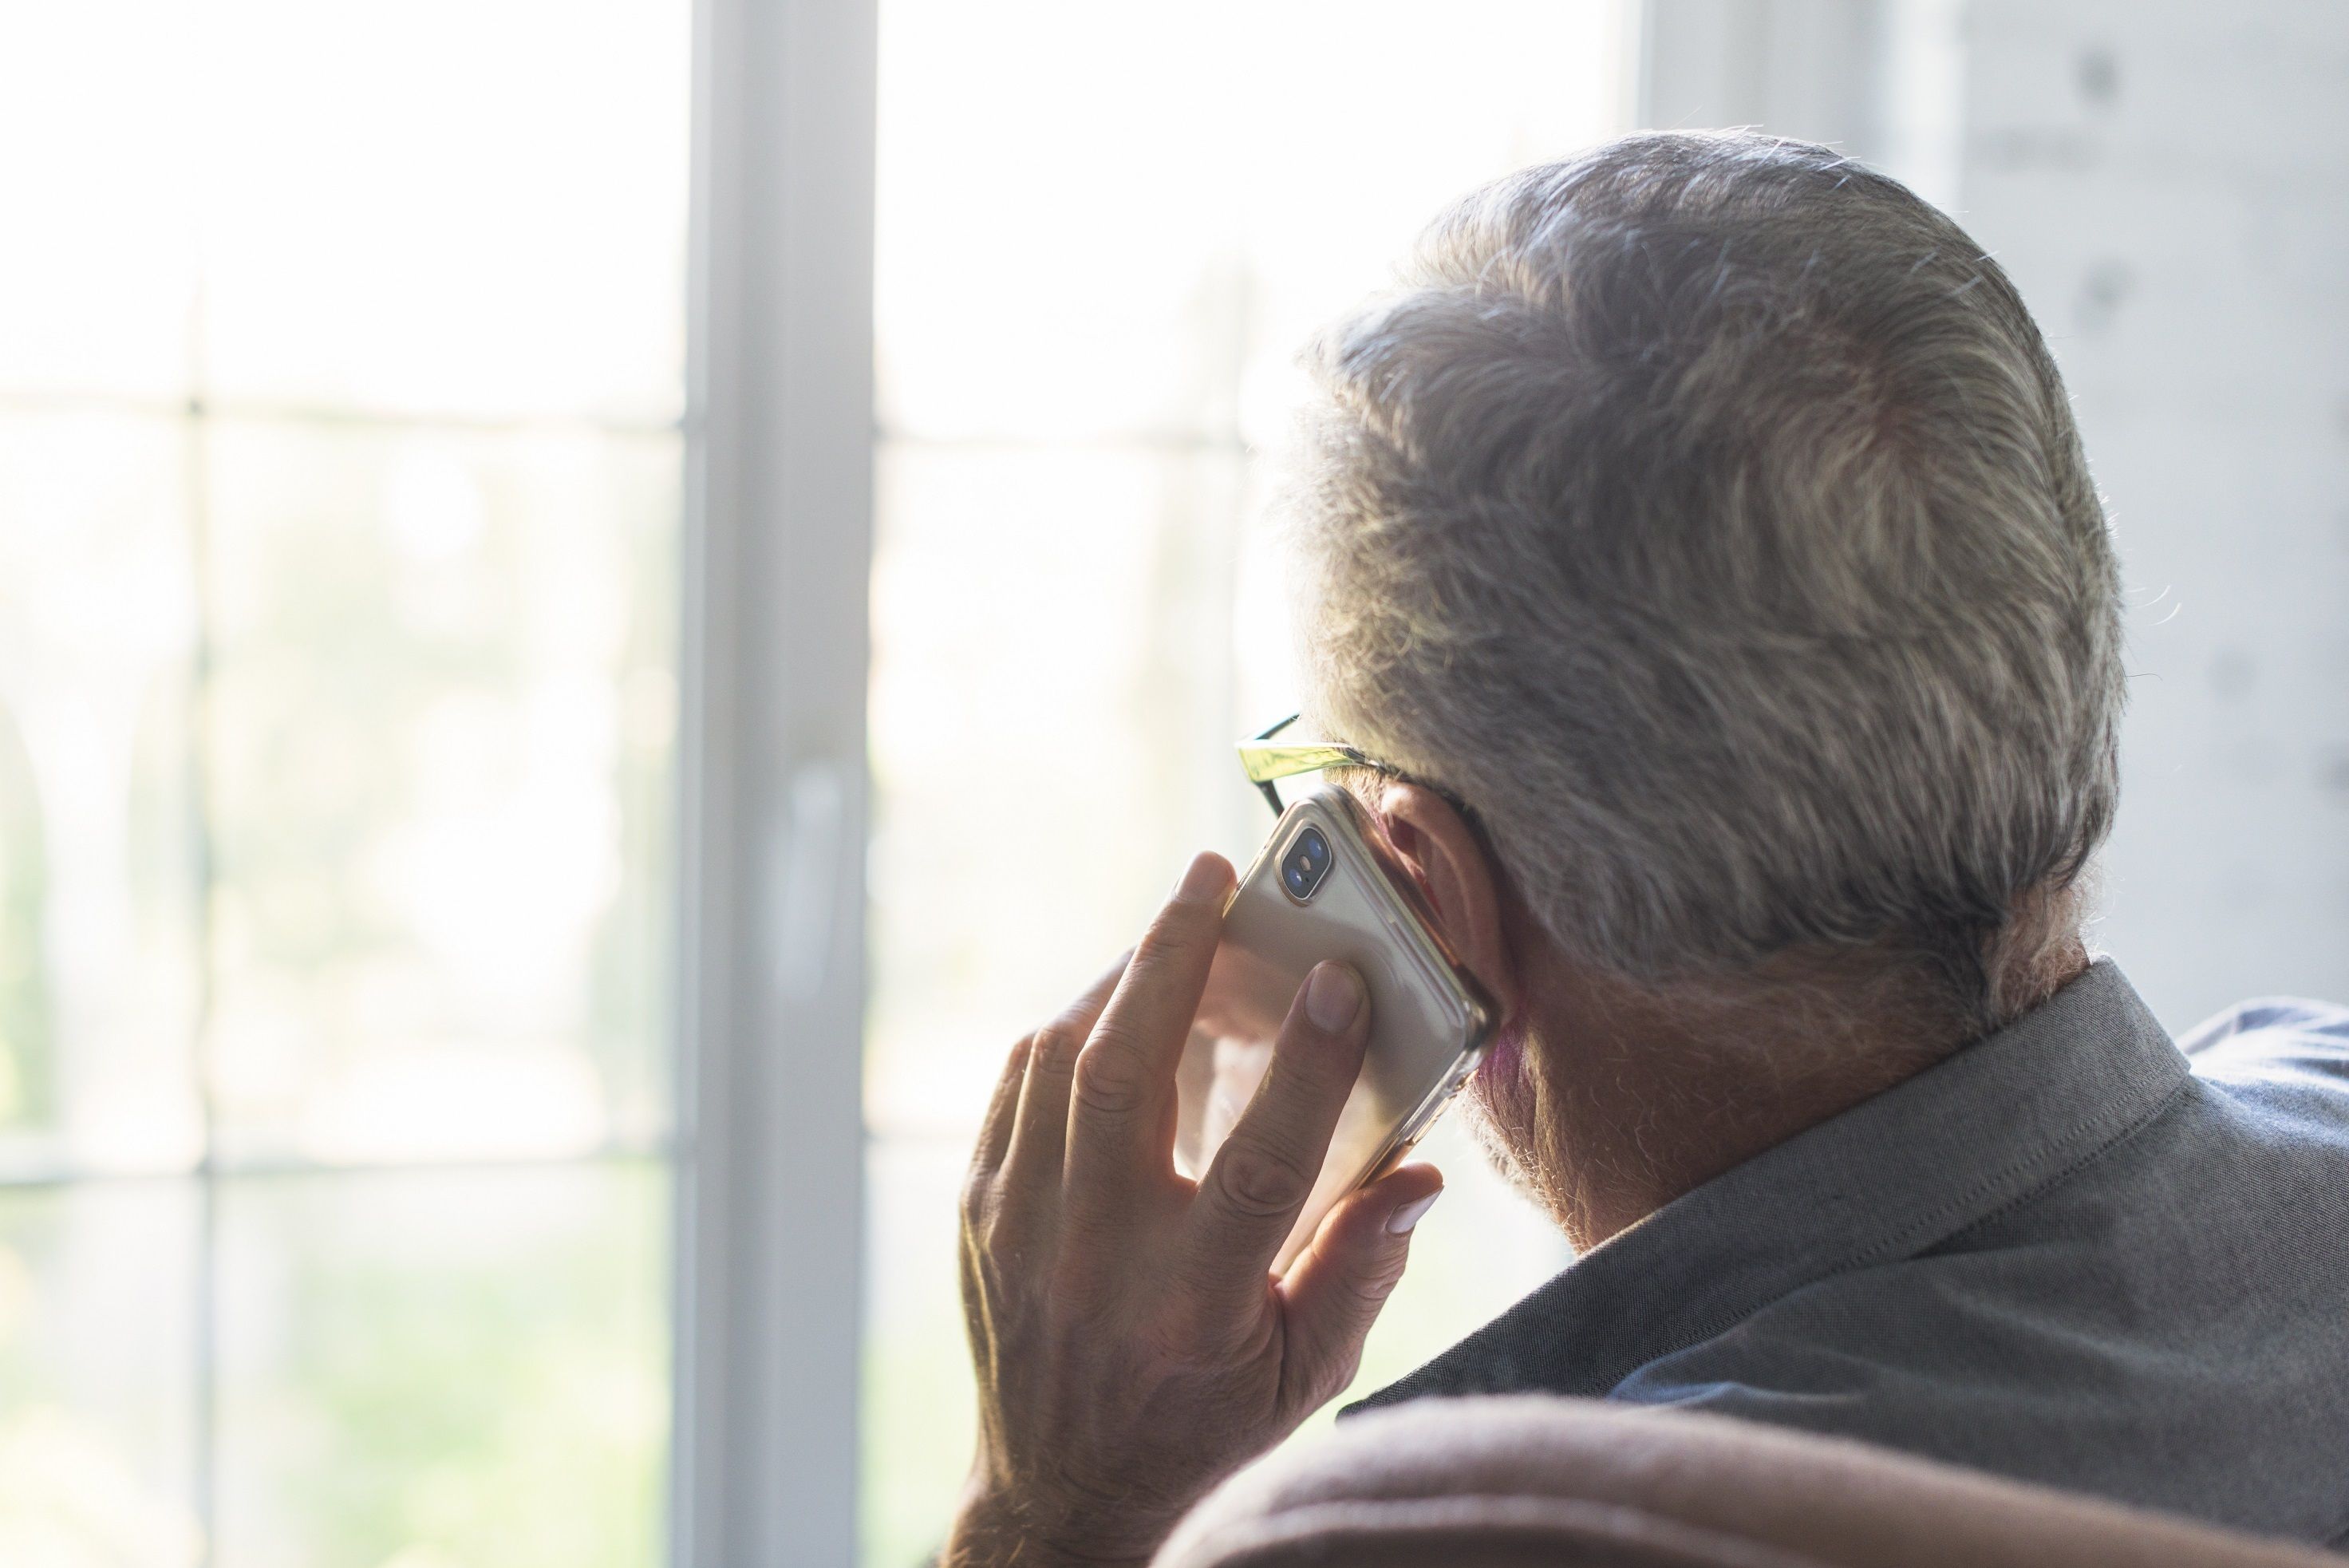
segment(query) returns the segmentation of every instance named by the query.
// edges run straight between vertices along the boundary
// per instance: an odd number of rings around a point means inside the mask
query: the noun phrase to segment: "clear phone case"
[[[1342,960],[1364,977],[1372,1019],[1365,1061],[1310,1197],[1273,1265],[1285,1272],[1338,1199],[1400,1158],[1465,1083],[1480,1059],[1495,1021],[1491,1004],[1424,921],[1366,834],[1352,796],[1325,785],[1290,805],[1237,886],[1203,1002],[1178,1073],[1177,1166],[1187,1176],[1201,1178],[1265,1075],[1278,1031],[1309,972],[1321,961]],[[1330,868],[1304,901],[1283,886],[1282,863],[1309,827],[1319,827],[1330,848]]]

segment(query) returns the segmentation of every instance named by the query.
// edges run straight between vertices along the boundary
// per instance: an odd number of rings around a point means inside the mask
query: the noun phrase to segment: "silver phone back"
[[[1264,1076],[1278,1031],[1309,971],[1324,960],[1344,961],[1364,978],[1371,1009],[1366,1058],[1310,1197],[1273,1265],[1284,1272],[1338,1199],[1401,1158],[1474,1072],[1494,1024],[1494,1009],[1400,891],[1365,835],[1352,797],[1326,785],[1290,805],[1239,882],[1230,903],[1203,1003],[1180,1067],[1176,1159],[1185,1175],[1200,1178]],[[1319,827],[1331,848],[1331,869],[1306,902],[1281,885],[1280,859],[1308,826]]]

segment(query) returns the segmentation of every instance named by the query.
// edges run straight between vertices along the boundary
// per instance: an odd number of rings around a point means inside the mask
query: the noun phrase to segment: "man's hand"
[[[975,1155],[962,1205],[961,1284],[979,1382],[981,1428],[978,1459],[943,1561],[947,1568],[1144,1562],[1187,1508],[1222,1478],[1274,1444],[1350,1381],[1365,1334],[1403,1269],[1411,1228],[1441,1189],[1441,1177],[1429,1166],[1402,1167],[1340,1203],[1283,1278],[1268,1270],[1309,1194],[1362,1058],[1369,1020],[1360,979],[1340,964],[1317,967],[1287,1017],[1265,1083],[1198,1183],[1174,1172],[1175,1071],[1208,975],[1233,872],[1219,857],[1202,855],[1133,953],[1061,1017],[1013,1048]]]

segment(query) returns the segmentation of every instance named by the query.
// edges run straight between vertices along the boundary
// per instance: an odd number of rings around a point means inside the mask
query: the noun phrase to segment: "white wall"
[[[2017,279],[2063,365],[2121,547],[2130,599],[2131,710],[2125,733],[2123,811],[2106,861],[2105,918],[2097,934],[2173,1028],[2248,994],[2298,991],[2349,1000],[2349,7],[2291,0],[1973,0],[1968,6],[1960,216]]]
[[[1643,119],[1653,125],[1745,124],[1847,146],[1950,206],[2019,283],[2062,363],[2120,543],[2129,596],[2132,706],[2125,733],[2123,812],[2103,866],[2105,914],[2095,934],[2174,1029],[2247,995],[2287,992],[2349,998],[2349,5],[2282,0],[1651,0]]]

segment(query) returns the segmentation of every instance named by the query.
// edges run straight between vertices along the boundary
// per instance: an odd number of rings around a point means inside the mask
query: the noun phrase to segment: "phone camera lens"
[[[1330,850],[1323,835],[1318,828],[1307,827],[1294,841],[1282,858],[1282,877],[1288,890],[1300,902],[1309,899],[1330,868]]]

